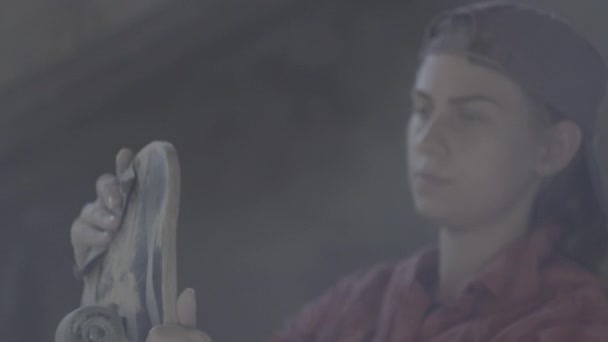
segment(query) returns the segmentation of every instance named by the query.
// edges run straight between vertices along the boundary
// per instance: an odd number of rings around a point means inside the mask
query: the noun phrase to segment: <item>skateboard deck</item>
[[[129,342],[144,342],[150,329],[156,325],[177,323],[176,304],[177,293],[176,280],[176,230],[179,206],[180,178],[179,164],[176,151],[168,142],[153,142],[142,149],[135,157],[131,165],[122,175],[118,175],[121,190],[126,204],[120,228],[106,252],[94,255],[91,269],[83,275],[85,284],[82,300],[83,307],[64,319],[57,330],[56,342],[94,341],[101,342]],[[92,321],[101,319],[120,323],[125,334],[114,334],[103,324],[92,325]],[[100,308],[98,316],[93,315],[95,307]],[[116,336],[109,340],[109,335]],[[88,320],[89,325],[82,323]]]

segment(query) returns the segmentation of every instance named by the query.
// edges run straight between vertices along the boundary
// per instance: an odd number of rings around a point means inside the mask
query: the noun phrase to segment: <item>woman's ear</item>
[[[572,121],[568,120],[562,120],[548,128],[546,138],[541,142],[542,146],[540,156],[536,170],[538,174],[544,177],[554,176],[561,171],[566,168],[576,155],[582,144],[582,133],[580,127]]]

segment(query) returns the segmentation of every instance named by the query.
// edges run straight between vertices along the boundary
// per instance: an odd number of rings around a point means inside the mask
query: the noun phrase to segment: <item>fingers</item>
[[[127,168],[128,168],[132,161],[134,156],[133,151],[127,148],[122,148],[118,153],[116,157],[116,174],[119,178],[123,173]]]
[[[73,224],[71,231],[71,236],[72,244],[76,247],[104,247],[108,245],[112,239],[113,235],[111,231],[95,229],[89,224],[85,222],[79,218]]]
[[[185,327],[192,328],[196,327],[197,314],[196,309],[196,297],[195,292],[192,288],[188,288],[182,292],[179,296],[177,300],[177,315],[179,324]]]
[[[90,203],[84,206],[81,213],[80,217],[77,219],[82,221],[82,222],[102,231],[114,231],[118,229],[120,224],[119,215],[113,212],[106,208],[106,206],[101,203],[101,199],[98,199],[96,202]]]
[[[211,338],[203,332],[195,329],[191,329],[178,325],[163,325],[155,327],[151,330],[145,342],[167,342],[171,341],[190,342],[212,342]]]
[[[82,210],[80,217],[74,222],[71,231],[72,244],[76,247],[83,247],[80,249],[86,249],[92,247],[102,247],[107,245],[111,240],[115,231],[118,229],[119,221],[117,216],[109,211],[98,202],[86,204]]]
[[[103,220],[99,214],[92,214],[97,211],[93,208],[100,207],[90,202],[83,210],[86,214],[82,215],[73,222],[71,229],[71,242],[73,247],[76,264],[81,270],[85,265],[89,256],[89,252],[94,248],[105,250],[113,239],[114,233],[111,229],[104,229],[97,228],[90,223],[92,221]]]
[[[116,157],[116,175],[106,174],[101,176],[98,180],[96,186],[97,194],[107,208],[116,213],[121,211],[123,207],[123,197],[120,191],[119,180],[120,175],[124,173],[131,163],[134,157],[133,152],[127,148],[122,148],[118,153]]]
[[[98,197],[106,207],[115,213],[122,211],[124,204],[124,200],[120,190],[119,178],[130,165],[134,157],[133,152],[127,148],[122,148],[118,153],[116,157],[116,175],[106,174],[102,175],[97,181],[96,185],[96,189]]]
[[[81,268],[85,266],[86,261],[92,248],[104,250],[108,247],[120,225],[120,216],[108,210],[100,198],[96,201],[88,204],[84,206],[79,217],[73,223],[71,229],[71,242],[73,247],[77,265]]]
[[[96,190],[98,198],[100,199],[104,206],[113,212],[117,213],[121,211],[123,207],[123,199],[121,193],[120,194],[119,182],[116,176],[109,174],[105,174],[98,178],[96,185]]]
[[[104,250],[108,247],[120,225],[124,209],[125,201],[121,192],[118,177],[110,174],[105,174],[98,178],[96,185],[97,200],[84,206],[79,217],[73,223],[71,229],[71,239],[77,264],[81,269],[87,261],[94,248],[98,250]],[[116,159],[116,170],[119,175],[125,171],[131,163],[133,158],[133,154],[131,150],[124,148],[118,152]]]

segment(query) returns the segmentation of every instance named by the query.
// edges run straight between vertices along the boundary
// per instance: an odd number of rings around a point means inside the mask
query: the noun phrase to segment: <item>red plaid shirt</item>
[[[595,276],[568,260],[557,255],[552,248],[558,229],[547,227],[534,231],[528,236],[513,243],[495,258],[476,280],[472,282],[455,302],[449,305],[435,305],[431,292],[437,277],[438,261],[437,249],[429,248],[396,265],[381,265],[345,279],[319,299],[305,308],[297,318],[289,323],[284,330],[274,337],[273,342],[415,342],[423,341],[438,342],[537,342],[608,341],[608,301],[601,283]]]

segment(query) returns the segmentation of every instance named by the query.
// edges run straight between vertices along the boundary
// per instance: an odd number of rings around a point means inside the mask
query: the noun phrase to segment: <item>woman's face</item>
[[[408,154],[409,178],[416,209],[425,217],[438,224],[452,228],[481,227],[491,222],[522,200],[532,198],[540,183],[540,178],[535,171],[538,155],[538,133],[532,126],[530,102],[520,87],[508,78],[492,69],[471,63],[464,55],[435,54],[427,56],[420,67],[412,92],[413,109],[408,126]]]

